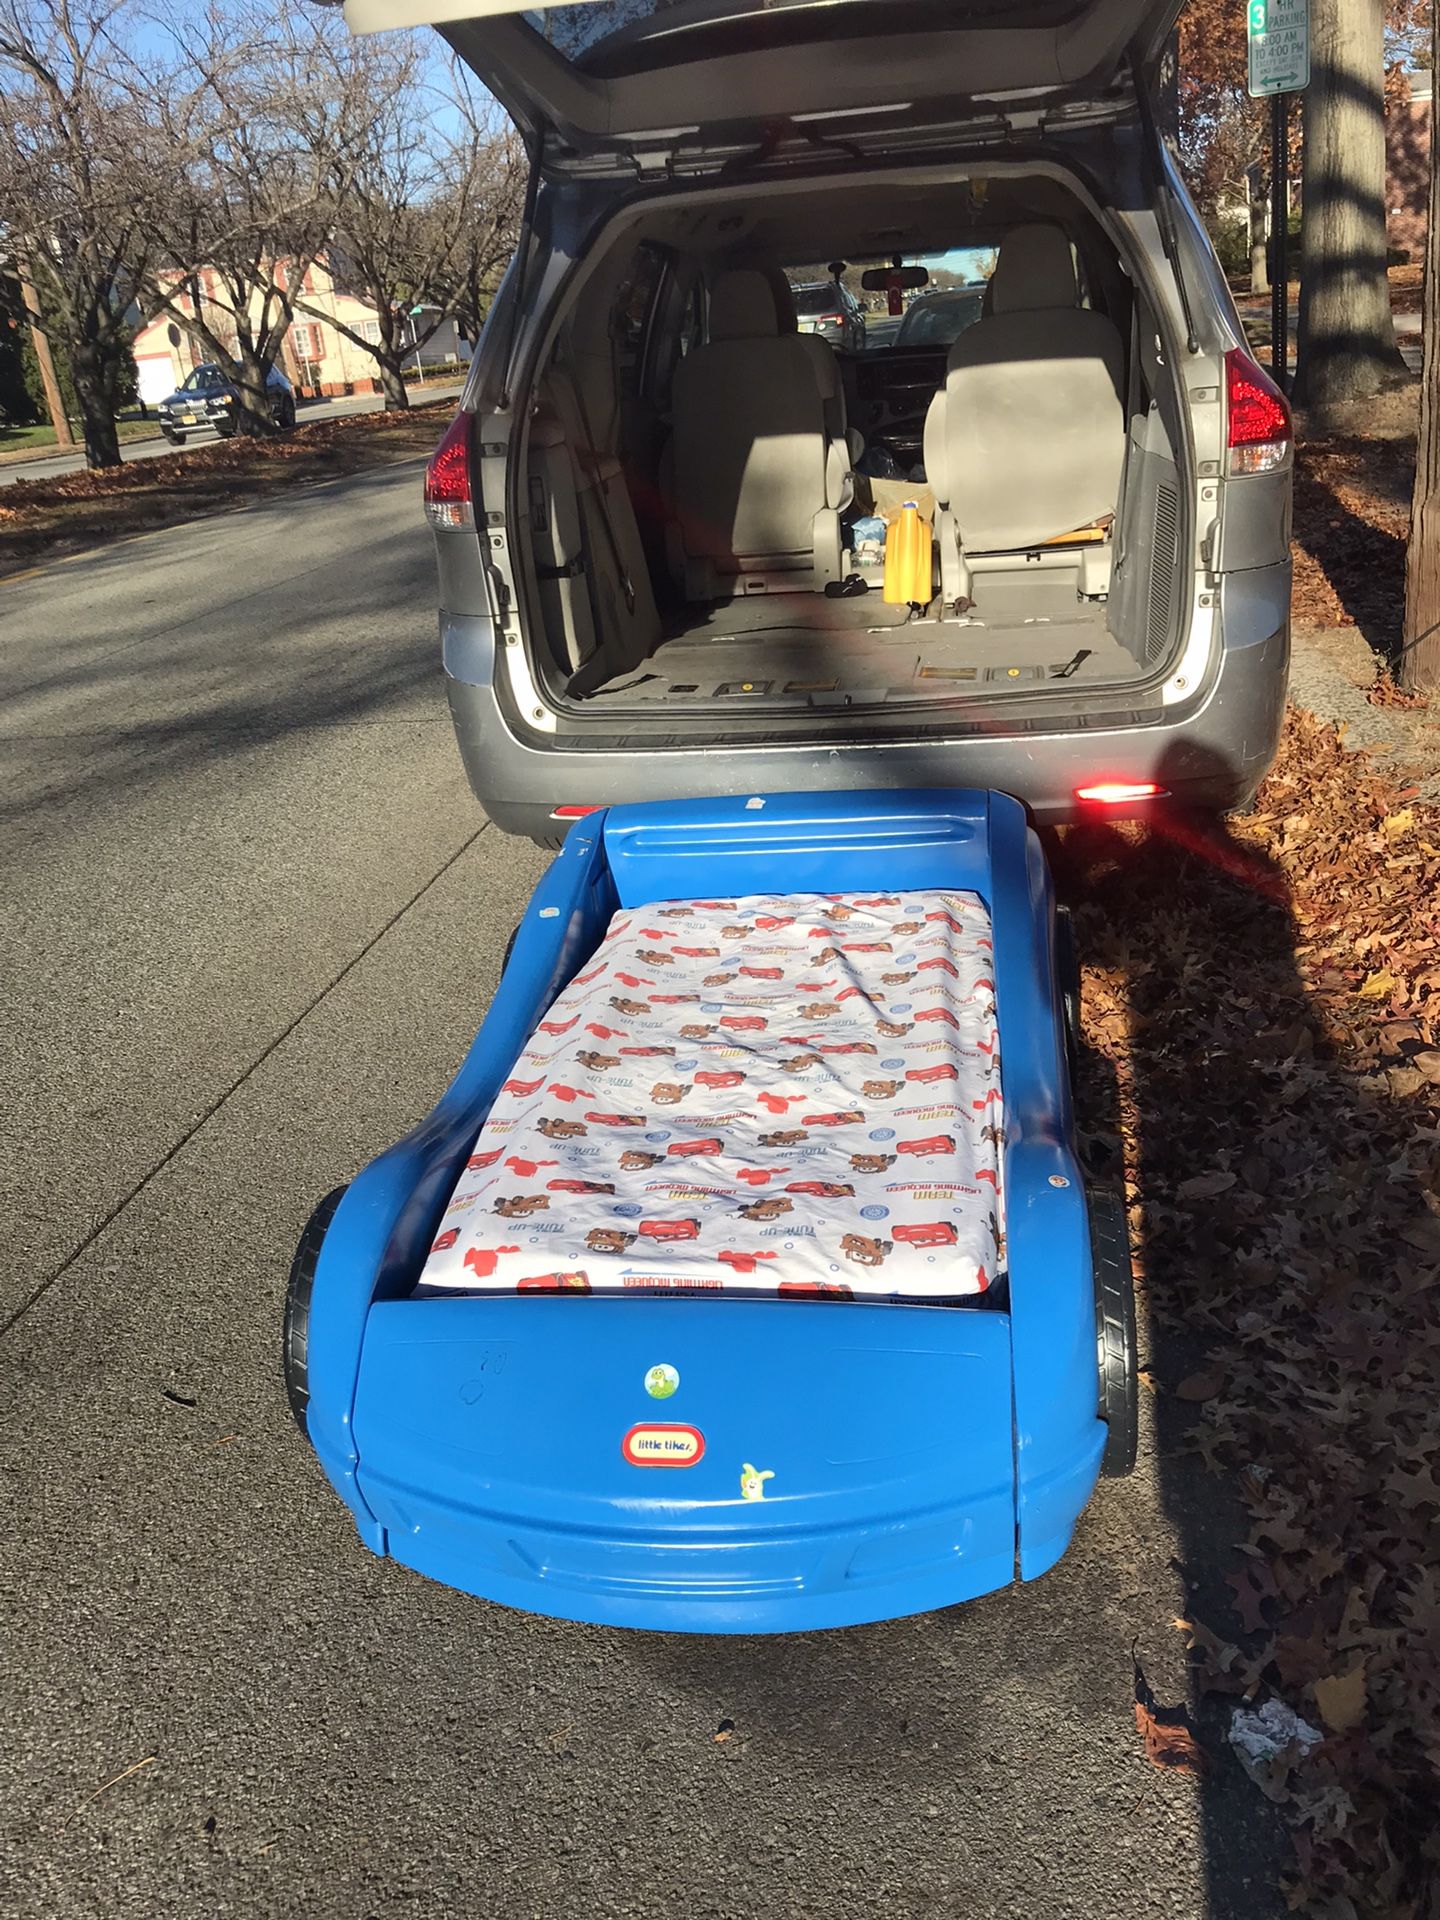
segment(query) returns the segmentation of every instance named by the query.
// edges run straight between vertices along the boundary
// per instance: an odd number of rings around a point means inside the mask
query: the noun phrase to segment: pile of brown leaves
[[[1399,655],[1405,590],[1405,568],[1415,456],[1414,439],[1357,437],[1301,438],[1296,446],[1294,549],[1295,571],[1293,613],[1297,621],[1320,626],[1357,625],[1381,658],[1393,660]]]
[[[1200,1725],[1246,1705],[1297,1714],[1322,1737],[1291,1752],[1264,1785],[1289,1818],[1297,1861],[1291,1906],[1327,1920],[1436,1920],[1440,1899],[1440,1430],[1440,813],[1416,804],[1308,716],[1295,716],[1256,815],[1227,827],[1076,830],[1058,856],[1061,887],[1074,903],[1086,973],[1087,1062],[1081,1105],[1110,1104],[1087,1138],[1092,1162],[1122,1161],[1148,1317],[1148,1355],[1173,1461],[1201,1459],[1217,1476],[1216,1508],[1237,1497],[1249,1524],[1188,1621]]]
[[[93,472],[84,470],[50,479],[16,482],[0,490],[0,573],[67,549],[104,544],[131,533],[179,523],[296,485],[349,473],[383,461],[432,451],[454,406],[453,399],[404,411],[356,414],[300,426],[296,433],[271,439],[232,439]]]

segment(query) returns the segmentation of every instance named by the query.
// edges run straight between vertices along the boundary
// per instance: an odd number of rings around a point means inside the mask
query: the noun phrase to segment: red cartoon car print
[[[532,1081],[523,1081],[516,1079],[510,1079],[503,1083],[501,1092],[521,1096],[528,1096],[538,1091],[543,1083],[543,1077]]]
[[[854,1300],[853,1289],[844,1283],[813,1280],[782,1281],[777,1284],[776,1290],[777,1296],[789,1298],[807,1298],[845,1300]]]
[[[959,1076],[956,1066],[948,1062],[917,1069],[907,1070],[905,1077],[907,1082],[922,1084],[957,1080]]]
[[[694,1083],[716,1090],[733,1088],[743,1084],[745,1078],[741,1073],[733,1071],[710,1071],[702,1070],[695,1073]]]
[[[655,982],[639,978],[627,972],[618,972],[614,976],[618,983],[633,991],[645,986],[653,986]]]
[[[847,1110],[826,1114],[810,1115],[806,1117],[806,1125],[839,1126],[862,1124],[865,1116],[861,1111]]]
[[[947,1009],[938,1007],[919,1011],[915,1014],[915,1022],[942,1022],[958,1030],[959,1022],[955,1015]]]
[[[641,1220],[637,1230],[640,1236],[663,1242],[689,1241],[698,1238],[700,1230],[700,1221],[693,1219],[679,1220]]]
[[[760,931],[775,931],[794,925],[794,916],[761,915],[756,917],[755,923],[756,929]]]
[[[936,1222],[923,1224],[897,1225],[892,1228],[893,1238],[897,1241],[920,1247],[954,1246],[958,1240],[954,1226],[947,1222]]]
[[[938,909],[926,913],[925,918],[927,922],[941,923],[956,934],[963,934],[965,930],[964,924],[953,916],[948,910]]]
[[[646,1117],[602,1112],[588,1112],[585,1117],[587,1121],[594,1124],[621,1127],[643,1127],[647,1125]]]
[[[718,1023],[720,1027],[738,1031],[765,1031],[769,1023],[765,1018],[755,1015],[722,1015]]]
[[[818,1180],[803,1180],[787,1184],[785,1189],[787,1193],[827,1198],[853,1197],[855,1190],[852,1185]]]
[[[666,1148],[667,1156],[680,1158],[707,1155],[716,1155],[724,1152],[724,1143],[719,1137],[709,1137],[692,1141],[676,1141]]]
[[[772,1251],[748,1253],[730,1250],[723,1250],[714,1255],[717,1261],[727,1264],[739,1275],[753,1275],[760,1261],[772,1261],[778,1256]]]
[[[738,968],[738,973],[742,976],[758,980],[775,981],[783,979],[783,971],[780,967],[743,965]]]
[[[574,1027],[579,1018],[578,1014],[565,1021],[545,1021],[540,1023],[538,1031],[553,1036],[561,1036]]]
[[[894,949],[892,943],[885,941],[880,942],[846,942],[842,944],[842,951],[854,953],[893,953]]]
[[[840,1043],[827,1043],[817,1040],[811,1043],[817,1052],[826,1055],[875,1055],[879,1050],[874,1043],[861,1041]]]
[[[661,1046],[633,1046],[631,1047],[622,1047],[618,1050],[622,1056],[642,1058],[669,1057],[674,1054],[675,1049]]]
[[[467,1171],[477,1171],[486,1169],[497,1164],[501,1157],[502,1149],[496,1149],[471,1156],[467,1163]]]
[[[445,1231],[435,1240],[430,1250],[432,1254],[448,1251],[457,1243],[460,1232],[460,1228],[456,1227]]]
[[[920,972],[928,970],[943,970],[954,978],[959,978],[959,970],[951,961],[943,957],[933,957],[918,963],[916,971]]]
[[[516,1282],[516,1292],[553,1292],[570,1291],[590,1293],[592,1289],[587,1274],[582,1271],[556,1272],[535,1276],[523,1277]]]
[[[954,1153],[956,1149],[955,1140],[950,1136],[935,1135],[911,1141],[900,1141],[896,1143],[896,1151],[900,1153],[924,1156]]]
[[[720,949],[713,947],[700,947],[676,946],[673,950],[675,955],[688,958],[718,958]]]
[[[592,1036],[601,1040],[606,1041],[621,1037],[621,1031],[609,1028],[601,1024],[591,1022],[586,1025],[585,1031]]]
[[[615,1191],[613,1183],[590,1181],[574,1178],[557,1178],[546,1182],[547,1191],[551,1193],[572,1194],[592,1194],[613,1195]]]
[[[676,1005],[691,1004],[698,1001],[699,996],[694,994],[657,994],[650,995],[651,1005]]]
[[[480,1279],[488,1279],[494,1276],[499,1258],[503,1255],[518,1253],[521,1249],[516,1246],[503,1246],[493,1249],[472,1248],[466,1255],[463,1263],[465,1270],[472,1272]]]
[[[558,1100],[565,1103],[572,1103],[582,1096],[582,1091],[563,1083],[552,1083],[547,1087],[547,1092]]]

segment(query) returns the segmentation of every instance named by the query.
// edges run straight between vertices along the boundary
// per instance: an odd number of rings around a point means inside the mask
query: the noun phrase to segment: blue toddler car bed
[[[1073,1150],[1066,1031],[1069,964],[1042,852],[1017,803],[992,793],[947,792],[768,796],[611,809],[580,821],[529,903],[486,1021],[453,1083],[427,1121],[320,1206],[301,1239],[288,1290],[283,1359],[295,1415],[370,1548],[467,1592],[560,1618],[695,1632],[785,1631],[852,1624],[944,1606],[1044,1572],[1059,1558],[1099,1474],[1128,1472],[1135,1453],[1134,1322],[1124,1209],[1117,1195],[1086,1194]]]

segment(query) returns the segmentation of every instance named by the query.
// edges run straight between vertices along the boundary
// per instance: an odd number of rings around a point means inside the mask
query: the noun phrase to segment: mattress
[[[1003,1121],[989,913],[974,894],[925,892],[872,895],[786,895],[654,904],[616,914],[595,953],[549,1008],[494,1102],[443,1217],[417,1292],[723,1293],[933,1301],[981,1294],[1003,1268]]]

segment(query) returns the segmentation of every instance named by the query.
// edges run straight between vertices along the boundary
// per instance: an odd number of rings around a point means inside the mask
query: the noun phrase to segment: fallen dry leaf
[[[1370,974],[1358,990],[1358,997],[1364,1000],[1377,999],[1387,999],[1392,996],[1399,983],[1390,972],[1381,970]]]
[[[1216,1197],[1236,1186],[1237,1176],[1232,1172],[1217,1172],[1193,1177],[1184,1181],[1177,1190],[1179,1197],[1184,1199]]]
[[[1181,1380],[1174,1390],[1174,1397],[1187,1402],[1205,1402],[1215,1398],[1221,1391],[1225,1383],[1224,1375],[1219,1370],[1207,1370],[1194,1373]]]
[[[1146,1756],[1156,1767],[1198,1774],[1204,1771],[1205,1759],[1185,1718],[1163,1719],[1138,1699],[1134,1704],[1135,1721],[1142,1740]],[[1167,1710],[1183,1716],[1183,1709],[1177,1709]]]
[[[1327,1728],[1333,1732],[1344,1733],[1361,1724],[1365,1717],[1367,1700],[1365,1667],[1361,1664],[1342,1675],[1332,1675],[1315,1681],[1313,1691],[1317,1708]]]

